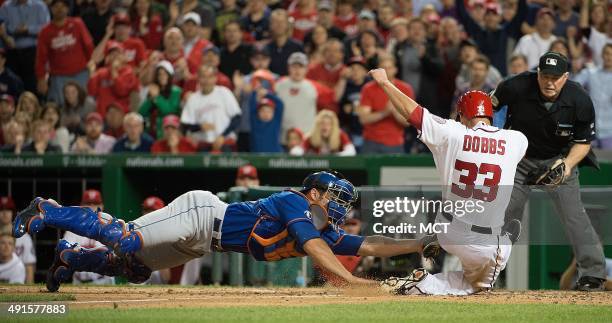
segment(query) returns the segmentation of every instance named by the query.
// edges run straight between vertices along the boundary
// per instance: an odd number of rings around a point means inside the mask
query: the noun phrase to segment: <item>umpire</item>
[[[531,189],[528,184],[541,183],[532,179],[533,172],[528,174],[519,170],[535,165],[541,169],[554,169],[558,171],[556,175],[552,172],[547,175],[553,177],[555,185],[546,189],[554,205],[571,243],[577,260],[578,276],[577,289],[585,291],[603,290],[603,282],[606,277],[603,249],[582,204],[579,190],[578,165],[588,165],[598,168],[598,164],[591,150],[591,141],[595,139],[595,116],[593,104],[589,96],[578,83],[569,80],[567,57],[555,52],[548,52],[540,57],[537,72],[529,71],[504,80],[491,95],[493,106],[497,110],[504,106],[508,106],[507,128],[520,131],[528,138],[529,144],[525,157],[519,165],[515,178],[515,183],[505,217],[505,228],[516,240],[520,231],[520,221]]]

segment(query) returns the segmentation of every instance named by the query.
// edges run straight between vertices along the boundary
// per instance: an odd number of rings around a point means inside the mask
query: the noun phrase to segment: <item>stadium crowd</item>
[[[149,152],[160,153],[229,152],[233,151],[302,154],[412,153],[427,151],[416,139],[417,132],[392,108],[381,88],[369,80],[367,70],[382,66],[401,90],[441,117],[454,117],[454,99],[469,90],[492,91],[504,77],[535,68],[540,56],[551,49],[569,57],[571,78],[583,85],[594,100],[600,148],[612,150],[612,5],[605,1],[573,0],[354,0],[321,1],[307,0],[5,0],[0,8],[0,152],[10,154]],[[505,113],[503,109],[495,115],[495,125],[504,125]]]

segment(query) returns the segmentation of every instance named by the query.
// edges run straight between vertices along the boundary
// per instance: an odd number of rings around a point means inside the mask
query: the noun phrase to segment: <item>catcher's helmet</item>
[[[457,103],[457,110],[458,114],[465,116],[468,120],[476,117],[486,117],[492,120],[493,116],[493,112],[491,100],[489,96],[485,93],[481,91],[473,90],[467,92],[460,97]]]
[[[340,173],[333,171],[320,171],[308,175],[304,180],[302,186],[305,191],[313,188],[317,189],[323,193],[328,192],[329,202],[327,206],[327,211],[329,216],[334,224],[339,225],[343,224],[345,217],[351,209],[353,204],[357,199],[358,195],[357,191],[351,182],[345,179]]]

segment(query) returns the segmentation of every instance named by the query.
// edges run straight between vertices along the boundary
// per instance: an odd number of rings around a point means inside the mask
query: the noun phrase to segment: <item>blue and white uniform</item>
[[[147,214],[129,223],[102,212],[97,212],[85,207],[65,207],[52,200],[47,200],[37,197],[17,215],[13,227],[13,236],[18,237],[39,232],[46,227],[62,229],[101,242],[103,247],[93,249],[83,248],[66,240],[60,240],[56,247],[54,261],[47,275],[47,289],[52,292],[58,291],[61,283],[70,280],[74,272],[93,272],[108,276],[123,276],[133,283],[141,283],[147,280],[153,271],[178,266],[214,250],[221,251],[233,251],[250,254],[256,259],[262,261],[277,261],[285,258],[305,256],[304,244],[311,239],[320,238],[326,242],[334,253],[341,255],[356,255],[365,237],[348,235],[338,228],[356,200],[357,193],[353,185],[336,172],[315,172],[306,177],[302,185],[305,190],[315,189],[328,199],[327,205],[310,204],[305,195],[296,191],[285,191],[257,201],[227,204],[209,191],[190,191],[178,197],[165,207]]]
[[[306,256],[302,246],[309,240],[321,237],[337,255],[356,255],[365,237],[346,234],[334,225],[330,224],[320,231],[316,229],[312,219],[309,202],[304,195],[296,191],[287,190],[256,201],[227,204],[221,201],[212,193],[205,191],[191,191],[180,196],[163,208],[143,216],[133,221],[134,229],[142,238],[142,248],[135,254],[137,258],[152,270],[172,267],[181,264],[215,250],[247,253],[261,261],[275,261],[287,258]]]

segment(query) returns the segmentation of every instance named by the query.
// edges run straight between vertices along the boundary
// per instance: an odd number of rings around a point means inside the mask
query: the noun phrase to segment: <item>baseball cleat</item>
[[[49,292],[57,292],[62,282],[66,282],[70,281],[74,272],[75,271],[71,270],[69,264],[62,259],[62,255],[66,250],[70,250],[74,251],[76,244],[71,244],[67,241],[62,239],[58,243],[55,249],[54,261],[53,262],[47,273],[46,280],[46,286]]]
[[[437,257],[442,253],[442,249],[437,239],[436,233],[431,235],[427,235],[423,237],[420,241],[422,250],[422,256],[427,259],[432,259]]]
[[[604,291],[604,280],[602,279],[590,276],[582,276],[578,281],[576,286],[576,290],[581,291],[585,291],[589,292],[596,291]]]
[[[508,235],[508,236],[512,244],[514,244],[519,240],[522,228],[521,222],[517,219],[512,219],[504,225],[502,229],[504,234]]]
[[[42,216],[42,211],[40,207],[40,204],[45,201],[42,197],[37,197],[33,200],[32,200],[28,207],[19,212],[15,218],[13,225],[13,236],[17,238],[21,237],[27,233],[33,234],[38,232],[44,229],[43,217]]]
[[[381,283],[381,288],[386,291],[393,294],[398,295],[419,294],[423,294],[417,287],[418,283],[419,283],[425,279],[429,273],[423,268],[419,268],[412,271],[412,272],[409,276],[402,278],[395,277],[391,277],[387,279]],[[417,289],[417,293],[411,292],[412,289]]]

